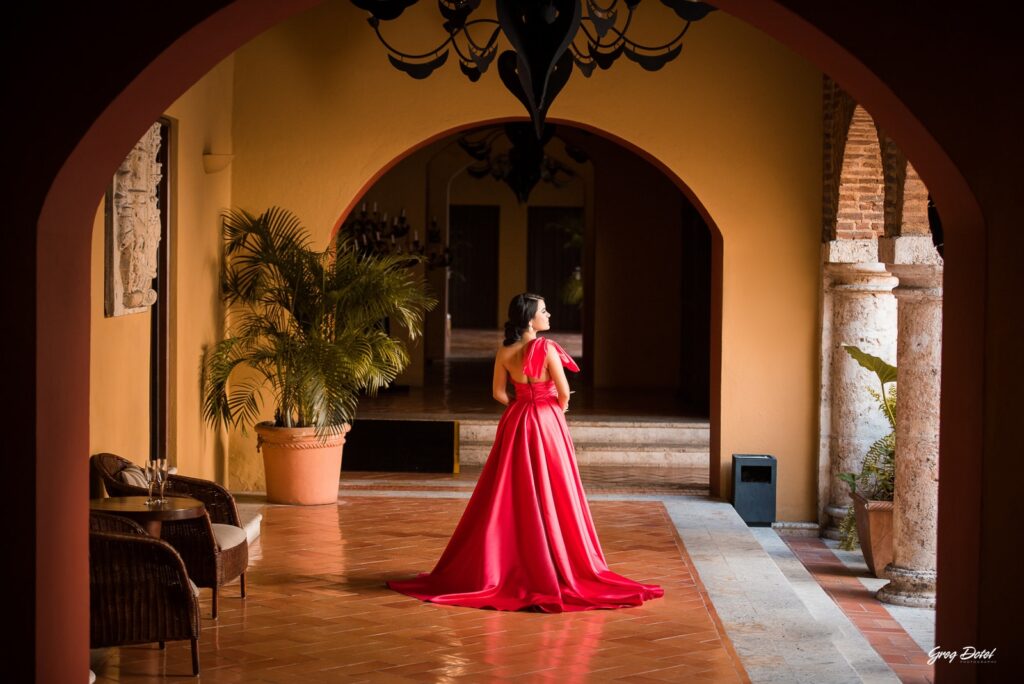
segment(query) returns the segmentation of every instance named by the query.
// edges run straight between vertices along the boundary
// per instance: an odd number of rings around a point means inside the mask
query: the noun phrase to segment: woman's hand
[[[567,413],[569,409],[569,396],[567,396],[563,399],[559,398],[559,403],[563,411],[563,413]],[[570,391],[569,394],[570,395],[576,391]]]

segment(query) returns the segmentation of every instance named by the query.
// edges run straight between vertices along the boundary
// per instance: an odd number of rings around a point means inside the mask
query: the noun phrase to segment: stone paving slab
[[[729,503],[707,498],[679,497],[665,502],[722,622],[753,682],[893,682],[900,681],[792,554],[786,555],[784,543],[771,528],[748,528]]]

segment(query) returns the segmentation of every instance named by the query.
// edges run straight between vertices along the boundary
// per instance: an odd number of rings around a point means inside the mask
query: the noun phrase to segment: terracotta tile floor
[[[884,606],[844,563],[818,538],[784,537],[783,539],[816,580],[852,622],[886,663],[903,682],[921,683],[934,681],[934,666],[928,664],[928,656],[889,613]]]
[[[595,682],[749,681],[661,501],[591,501],[592,511],[610,567],[639,581],[661,583],[667,596],[633,609],[560,614],[512,613],[430,605],[391,591],[382,584],[386,578],[407,576],[430,568],[443,549],[466,503],[465,499],[369,497],[343,497],[337,506],[264,508],[263,534],[252,547],[247,600],[237,599],[237,584],[224,590],[219,621],[204,618],[200,643],[203,682],[471,682],[517,679],[528,681]],[[146,682],[157,676],[179,677],[190,672],[188,643],[176,641],[162,651],[152,644],[94,653],[93,667],[102,682]],[[203,615],[210,615],[209,591],[202,592]]]

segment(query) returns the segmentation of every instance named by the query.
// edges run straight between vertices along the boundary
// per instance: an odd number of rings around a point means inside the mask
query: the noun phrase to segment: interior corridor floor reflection
[[[631,609],[555,614],[503,612],[433,605],[392,592],[384,586],[384,580],[430,570],[443,549],[465,505],[464,498],[344,497],[337,506],[294,507],[265,506],[261,537],[252,546],[247,600],[238,599],[236,583],[222,591],[220,619],[211,621],[208,592],[204,592],[200,647],[203,682],[445,682],[527,677],[532,681],[582,682],[599,680],[660,681],[749,681],[661,501],[591,501],[592,512],[610,567],[635,579],[662,584],[666,596]],[[95,654],[93,665],[101,682],[149,682],[154,677],[190,674],[189,643],[180,641],[161,651],[155,644],[121,648]]]

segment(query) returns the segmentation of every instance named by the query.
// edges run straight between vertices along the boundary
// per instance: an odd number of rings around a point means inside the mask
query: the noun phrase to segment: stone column
[[[893,530],[893,561],[885,568],[890,581],[876,594],[880,601],[899,605],[931,608],[935,607],[940,385],[942,319],[942,260],[935,249],[930,236],[903,236],[880,240],[879,255],[900,282],[894,292],[898,305],[896,471],[895,478]]]
[[[830,297],[831,321],[823,336],[828,347],[828,364],[830,400],[829,417],[829,482],[824,537],[839,539],[838,527],[852,503],[848,485],[839,479],[838,474],[848,472],[859,473],[865,455],[871,444],[890,430],[888,423],[868,389],[876,387],[877,379],[860,365],[843,349],[843,345],[852,345],[888,361],[894,360],[896,353],[896,301],[891,292],[897,281],[877,259],[877,242],[873,240],[836,240],[825,245],[826,296]]]

